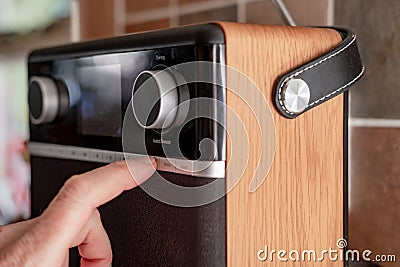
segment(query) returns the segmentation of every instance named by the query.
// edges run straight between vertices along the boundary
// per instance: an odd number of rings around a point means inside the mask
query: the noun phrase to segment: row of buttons
[[[120,152],[110,151],[95,149],[84,148],[69,146],[50,144],[30,142],[29,147],[30,154],[36,156],[49,157],[67,159],[87,161],[93,162],[110,163],[117,161],[125,160],[125,154],[127,158],[134,158],[139,157],[142,155],[130,154]]]
[[[48,157],[66,159],[86,161],[94,162],[109,163],[126,159],[133,159],[143,157],[143,155],[133,154],[128,153],[102,150],[52,144],[29,142],[29,148],[30,154],[36,156]],[[163,171],[177,173],[194,176],[217,178],[225,178],[225,161],[194,161],[182,159],[166,158],[156,157],[157,167],[158,170]]]

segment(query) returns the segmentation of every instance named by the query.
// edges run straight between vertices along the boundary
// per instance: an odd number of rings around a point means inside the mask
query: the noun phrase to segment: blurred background
[[[213,20],[232,21],[278,25],[282,23],[269,0],[58,0],[0,0],[0,225],[29,217],[29,167],[25,149],[25,142],[28,138],[27,85],[26,56],[32,49],[72,42]],[[287,5],[299,25],[343,25],[351,27],[357,32],[359,45],[366,68],[364,78],[351,89],[350,153],[349,242],[351,249],[368,249],[380,254],[396,254],[398,263],[400,259],[400,0],[285,0]],[[399,266],[382,262],[381,266]]]

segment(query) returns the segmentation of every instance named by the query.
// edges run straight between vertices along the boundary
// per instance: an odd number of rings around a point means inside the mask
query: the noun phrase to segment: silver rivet
[[[283,102],[285,107],[288,111],[293,113],[298,114],[305,110],[309,103],[310,97],[310,91],[309,87],[306,82],[301,79],[295,78],[297,79],[292,79],[287,82],[284,88],[283,95]]]

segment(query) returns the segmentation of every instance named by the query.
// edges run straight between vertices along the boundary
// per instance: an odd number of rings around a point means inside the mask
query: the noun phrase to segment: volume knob
[[[66,88],[58,88],[57,82],[50,78],[42,76],[32,76],[29,81],[28,102],[29,102],[30,118],[32,124],[37,125],[43,124],[50,123],[60,116],[65,114],[68,109],[69,105],[68,93]]]
[[[138,123],[145,129],[156,129],[167,128],[183,121],[187,114],[189,104],[184,102],[189,99],[189,94],[187,86],[184,83],[183,77],[179,74],[168,70],[154,71],[147,71],[147,70],[140,73],[137,77],[134,84],[132,92],[132,106],[134,115]]]

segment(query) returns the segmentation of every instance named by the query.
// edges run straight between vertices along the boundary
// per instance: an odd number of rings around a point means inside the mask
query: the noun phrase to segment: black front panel
[[[114,200],[99,208],[104,226],[110,238],[113,251],[113,266],[226,266],[226,212],[225,208],[226,202],[225,197],[205,206],[193,208],[183,208],[167,205],[156,200],[144,192],[141,188],[138,187],[132,190],[125,192]],[[68,160],[32,157],[31,161],[32,167],[32,217],[39,216],[67,179],[73,175],[85,172],[103,165],[102,164]],[[212,179],[194,178],[179,174],[161,173],[164,178],[173,183],[185,186],[201,186],[214,180]],[[75,248],[70,255],[70,266],[79,266],[79,257]]]
[[[198,187],[213,182],[216,177],[223,178],[225,169],[225,109],[209,104],[190,104],[184,114],[195,117],[199,113],[207,116],[181,123],[182,127],[176,127],[177,121],[163,133],[158,128],[146,129],[133,119],[129,125],[129,134],[125,135],[124,116],[133,116],[131,102],[134,83],[139,74],[169,68],[178,73],[176,66],[183,63],[204,61],[209,63],[207,70],[182,71],[173,79],[194,80],[187,76],[201,77],[207,81],[219,81],[219,85],[195,82],[188,82],[183,95],[179,94],[178,100],[203,98],[215,100],[225,103],[225,49],[223,32],[216,24],[205,24],[149,33],[145,33],[34,51],[28,59],[29,79],[40,81],[42,88],[38,91],[33,84],[30,98],[31,112],[46,118],[40,122],[30,121],[31,185],[32,217],[38,217],[48,205],[69,177],[103,166],[105,162],[121,160],[122,151],[137,154],[157,156],[158,168],[171,172],[158,172],[170,183],[188,187]],[[114,257],[112,266],[226,266],[226,204],[225,197],[204,206],[185,208],[169,205],[155,199],[138,186],[99,208],[104,226],[110,238]],[[212,171],[201,172],[191,165],[200,155],[199,143],[205,139],[211,139],[216,145],[216,153],[201,155],[201,161],[214,163]],[[177,168],[165,165],[165,156],[174,159],[176,163],[189,162],[189,168],[178,174]],[[225,193],[225,182],[221,178],[210,190]],[[79,256],[74,248],[70,256],[71,266],[79,266]],[[50,106],[46,101],[58,93],[59,109]],[[139,111],[147,109],[148,102],[144,101],[136,104]],[[165,102],[155,106],[155,114],[170,102]],[[164,140],[175,140],[167,142],[168,155],[163,151]],[[142,124],[151,124],[158,119],[154,116]],[[149,93],[149,98],[155,98],[157,92]],[[126,139],[131,146],[124,148]],[[145,182],[151,185],[154,177]],[[44,105],[34,106],[42,100]],[[145,140],[143,145],[139,140]]]
[[[63,59],[30,63],[28,67],[30,77],[36,76],[49,77],[65,85],[68,91],[69,99],[69,105],[65,115],[54,122],[43,125],[36,125],[30,124],[30,141],[99,149],[114,151],[122,151],[122,132],[124,116],[127,111],[131,111],[130,103],[132,96],[132,90],[136,78],[141,71],[172,67],[182,63],[202,61],[214,63],[224,63],[225,45],[190,45],[139,51],[106,54],[75,58],[73,54]],[[169,145],[168,157],[196,160],[200,157],[199,144],[203,139],[208,138],[214,141],[217,145],[217,159],[212,154],[201,158],[205,160],[225,160],[225,132],[222,125],[216,123],[217,117],[219,121],[225,117],[224,110],[219,110],[212,106],[192,104],[188,112],[195,117],[196,112],[201,111],[216,120],[201,118],[189,121],[181,128],[171,129],[161,137],[160,131],[156,129],[145,130],[138,124],[134,125],[132,138],[145,136],[146,142],[146,147],[139,146],[131,148],[128,152],[156,156],[165,156],[162,147],[162,142],[156,142],[163,139],[178,141]],[[191,99],[202,97],[219,100],[223,103],[225,99],[224,87],[205,83],[188,83],[188,89]],[[221,84],[225,84],[224,71],[221,65],[215,64],[209,74],[217,73]],[[215,80],[215,76],[208,79]]]

